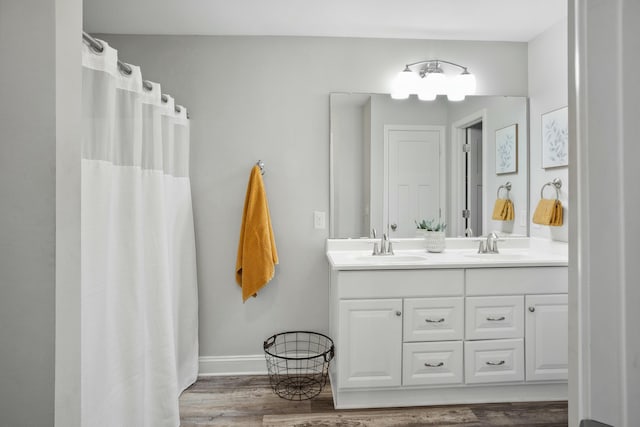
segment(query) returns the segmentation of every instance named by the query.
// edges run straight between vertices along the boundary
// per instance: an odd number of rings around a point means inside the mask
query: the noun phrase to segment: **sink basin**
[[[393,263],[418,262],[427,260],[426,256],[414,255],[393,255],[377,256],[370,255],[366,256],[360,256],[354,259],[358,262],[378,263],[382,264]]]
[[[474,254],[466,254],[465,257],[480,259],[484,259],[492,261],[511,260],[518,260],[523,259],[527,257],[527,255],[523,253],[500,253],[496,254],[492,253],[476,253]]]

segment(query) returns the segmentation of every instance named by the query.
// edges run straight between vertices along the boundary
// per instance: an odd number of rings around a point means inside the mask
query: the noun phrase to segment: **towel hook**
[[[543,185],[541,189],[541,199],[545,198],[544,197],[543,195],[545,187],[549,186],[553,186],[555,188],[556,194],[556,200],[559,200],[560,189],[562,186],[562,182],[559,178],[555,178],[554,180]]]
[[[498,188],[497,193],[497,197],[499,200],[500,196],[500,190],[502,189],[506,189],[507,191],[507,199],[509,199],[509,193],[512,187],[511,181],[510,183],[509,181],[504,184],[505,185],[500,185]]]
[[[260,168],[261,174],[262,175],[266,174],[264,169],[265,165],[263,161],[262,160],[258,160],[256,163],[256,165]]]

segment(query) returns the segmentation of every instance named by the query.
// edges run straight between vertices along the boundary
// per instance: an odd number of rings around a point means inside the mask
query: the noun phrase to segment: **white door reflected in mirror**
[[[385,126],[385,191],[382,208],[387,205],[387,210],[383,214],[383,224],[395,223],[396,227],[391,229],[395,238],[415,237],[416,233],[415,221],[440,219],[444,201],[440,199],[446,190],[442,187],[444,180],[441,176],[441,151],[444,151],[444,126]]]

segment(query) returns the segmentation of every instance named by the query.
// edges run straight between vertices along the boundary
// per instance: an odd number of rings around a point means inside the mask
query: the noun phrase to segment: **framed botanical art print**
[[[568,165],[568,108],[564,107],[559,109],[543,114],[541,118],[542,126],[542,168],[548,168],[566,166]]]
[[[495,156],[496,174],[504,174],[517,172],[518,156],[518,150],[517,123],[500,129],[495,132],[495,146],[496,152]]]

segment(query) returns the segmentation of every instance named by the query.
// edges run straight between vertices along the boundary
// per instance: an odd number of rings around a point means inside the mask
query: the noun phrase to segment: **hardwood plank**
[[[180,427],[219,427],[223,426],[246,427],[254,427],[262,425],[262,415],[257,415],[255,416],[238,416],[234,417],[220,416],[215,416],[203,418],[195,418],[181,419]]]
[[[459,407],[446,408],[442,407],[434,408],[423,408],[407,408],[387,410],[347,411],[338,411],[322,413],[291,415],[266,415],[263,419],[263,427],[288,426],[332,426],[337,425],[346,427],[355,426],[380,427],[409,426],[450,426],[455,425],[480,426],[478,419],[469,408]]]
[[[555,424],[567,426],[568,421],[567,406],[567,402],[519,402],[517,403],[506,403],[482,405],[471,405],[471,408],[483,425],[494,426],[531,426],[540,425],[549,426]]]
[[[331,412],[335,410],[334,405],[333,398],[330,386],[327,386],[318,396],[310,401],[310,412],[316,413],[319,412]]]
[[[270,388],[257,389],[218,391],[211,393],[203,393],[183,394],[180,400],[180,411],[182,417],[198,417],[222,414],[226,416],[237,416],[310,412],[310,401],[289,401],[281,398],[272,392]]]
[[[184,393],[191,393],[220,391],[224,391],[251,388],[270,388],[269,376],[265,375],[252,375],[250,376],[213,376],[199,377],[195,383],[186,389]]]

